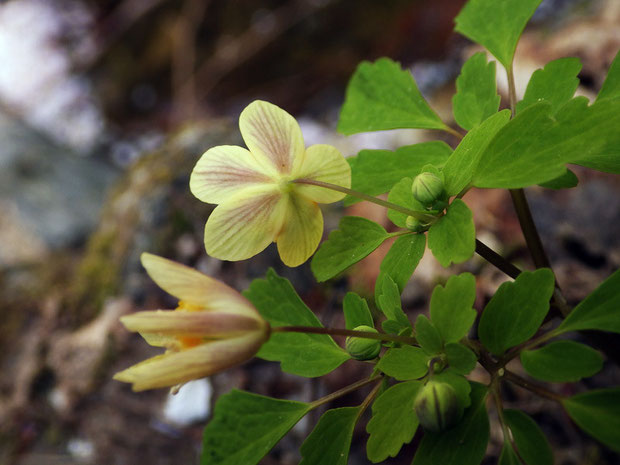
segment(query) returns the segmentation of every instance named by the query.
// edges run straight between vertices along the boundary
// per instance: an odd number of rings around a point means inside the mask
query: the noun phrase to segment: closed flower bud
[[[352,336],[346,338],[346,350],[351,356],[353,358],[357,360],[370,360],[374,359],[379,355],[381,348],[381,342],[378,340],[359,337],[350,337]],[[362,325],[353,329],[356,331],[363,331],[377,333],[379,332],[370,326]]]
[[[430,225],[421,221],[417,219],[412,216],[408,216],[406,219],[406,228],[414,232],[419,233],[426,231],[429,227]]]
[[[459,403],[456,392],[452,386],[446,383],[434,381],[429,381],[419,392],[414,403],[414,409],[421,425],[427,430],[433,432],[440,432],[454,425],[462,416],[463,410]]]
[[[443,181],[436,175],[430,172],[423,172],[414,179],[412,186],[412,193],[415,199],[427,208],[433,207],[437,200],[443,200],[445,197],[445,193]]]

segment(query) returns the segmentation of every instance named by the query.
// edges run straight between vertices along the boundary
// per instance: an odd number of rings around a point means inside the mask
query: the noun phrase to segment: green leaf
[[[454,389],[460,404],[465,408],[470,407],[472,400],[470,395],[471,391],[471,384],[465,377],[458,373],[453,368],[448,368],[442,372],[434,375],[433,380],[450,384]]]
[[[416,452],[412,465],[479,465],[484,457],[489,439],[489,423],[485,405],[486,387],[477,383],[472,383],[472,389],[471,393],[472,401],[471,405],[465,412],[463,419],[456,426],[440,433],[425,433]]]
[[[524,368],[528,374],[537,379],[550,382],[576,382],[583,378],[592,376],[602,369],[603,359],[599,352],[585,345],[569,340],[562,340],[553,342],[537,350],[522,351],[520,358]]]
[[[473,186],[487,188],[519,188],[548,181],[565,173],[565,164],[568,158],[565,153],[550,149],[545,151],[545,145],[552,146],[548,137],[555,123],[550,116],[551,104],[547,102],[539,102],[528,107],[501,128],[480,156],[478,164],[472,180]]]
[[[411,324],[402,309],[400,294],[399,288],[389,275],[383,279],[382,291],[376,303],[388,320],[392,320],[398,323],[401,329],[411,329]]]
[[[511,68],[514,54],[519,38],[527,23],[542,0],[470,0],[455,19],[456,25],[455,30],[488,49],[507,69]]]
[[[506,441],[504,441],[501,452],[498,462],[498,465],[523,465],[519,459],[510,443]]]
[[[480,157],[499,130],[507,124],[510,119],[510,110],[503,110],[491,116],[479,125],[468,132],[448,159],[445,164],[443,169],[446,191],[449,196],[453,196],[458,194],[471,183],[473,176],[478,164]]]
[[[570,57],[572,58],[563,58],[549,62],[544,68],[536,70],[532,75],[528,84],[523,100],[517,103],[516,108],[517,113],[537,102],[544,100],[552,104],[552,115],[564,104],[572,98],[579,84],[579,80],[577,76],[581,69],[581,64],[578,58]]]
[[[422,96],[410,72],[402,70],[400,64],[386,58],[382,58],[373,63],[364,61],[358,66],[347,87],[345,99],[338,125],[338,131],[346,135],[362,132],[404,128],[445,129],[445,125]]]
[[[345,407],[326,411],[322,416],[314,429],[301,446],[300,451],[302,458],[300,465],[318,465],[323,464],[346,465],[348,461],[348,456],[353,433],[360,411],[359,407]]]
[[[620,50],[616,55],[610,67],[606,78],[601,88],[597,97],[597,101],[603,100],[603,99],[620,97]]]
[[[583,430],[615,451],[620,451],[620,388],[611,388],[586,392],[563,400],[563,405],[570,416],[577,424]]]
[[[547,182],[539,184],[542,187],[556,190],[576,187],[579,181],[576,175],[571,170],[567,169],[565,173],[562,175]]]
[[[568,162],[605,172],[620,174],[620,133],[617,129],[620,125],[620,97],[606,98],[588,106],[588,100],[584,97],[576,97],[561,108],[557,115],[559,123],[551,134],[545,134],[548,145],[544,151],[539,151],[540,156],[546,156],[553,151],[561,151]]]
[[[477,358],[474,352],[464,345],[459,343],[450,343],[445,345],[445,352],[448,364],[456,373],[464,375],[469,374],[474,369],[477,362]]]
[[[374,322],[366,300],[352,292],[347,292],[343,301],[343,309],[345,318],[346,328],[352,330],[357,327],[363,325],[371,327],[374,327]]]
[[[436,354],[442,351],[443,347],[443,342],[440,333],[425,315],[419,314],[415,323],[415,332],[416,338],[422,349],[430,355]]]
[[[487,63],[486,53],[480,52],[473,55],[463,66],[460,74],[456,81],[456,87],[457,91],[452,100],[454,117],[459,126],[468,131],[476,126],[498,111],[501,97],[497,94],[495,61]]]
[[[504,417],[506,422],[512,433],[517,449],[527,465],[553,465],[553,455],[552,450],[543,432],[535,421],[522,411],[509,409],[504,411]]]
[[[350,358],[348,354],[336,344],[330,336],[317,334],[287,333],[272,333],[269,340],[261,347],[257,356],[266,360],[280,361],[282,371],[303,376],[312,377],[321,376],[328,373]],[[252,303],[272,327],[287,326],[302,326],[323,327],[318,319],[299,297],[289,282],[270,268],[265,279],[257,279],[252,282],[248,290],[243,293]]]
[[[291,428],[310,410],[311,405],[306,403],[275,399],[242,391],[234,390],[219,398],[215,406],[213,418],[204,429],[201,465],[235,465],[239,464],[250,465],[257,464]]]
[[[411,210],[425,212],[425,207],[414,198],[412,192],[412,188],[413,178],[409,177],[405,177],[395,184],[388,196],[388,201],[395,204],[411,209]],[[388,218],[396,225],[402,228],[406,228],[406,220],[408,216],[407,214],[388,208],[387,213]]]
[[[376,367],[387,375],[401,381],[416,379],[420,378],[428,372],[428,363],[429,357],[422,349],[408,345],[402,347],[389,349],[386,354],[382,357]]]
[[[599,330],[620,333],[620,286],[620,270],[618,270],[609,277],[593,292],[585,299],[567,316],[558,329],[563,332],[582,330]]]
[[[428,245],[436,259],[445,267],[449,266],[452,262],[457,263],[461,263],[471,258],[475,250],[475,228],[471,211],[463,201],[459,199],[455,199],[448,207],[445,215],[439,218],[439,220],[430,227],[428,234]]]
[[[355,157],[347,159],[351,165],[351,189],[374,196],[388,192],[398,181],[405,177],[415,177],[425,165],[430,164],[441,167],[452,153],[452,148],[442,141],[432,141],[401,147],[394,151],[386,150],[363,150]],[[348,196],[344,204],[349,205],[359,201],[359,199]]]
[[[378,298],[377,293],[383,288],[386,277],[390,277],[397,285],[400,293],[402,294],[404,288],[412,275],[423,255],[425,250],[426,238],[424,234],[408,234],[397,238],[380,265],[380,271],[375,284],[375,299]]]
[[[514,282],[505,282],[498,289],[483,311],[478,328],[478,335],[483,345],[496,355],[500,355],[506,350],[527,340],[534,335],[542,323],[549,309],[549,301],[554,291],[554,276],[551,270],[544,268],[531,272],[522,272]]]
[[[313,258],[311,264],[311,268],[318,282],[326,281],[364,258],[378,247],[389,236],[383,227],[372,221],[364,218],[348,216],[341,219],[338,230],[334,230],[330,233],[327,241],[323,242]]]
[[[477,313],[472,307],[476,296],[476,284],[475,277],[470,273],[461,273],[463,274],[450,276],[444,288],[440,285],[435,286],[431,297],[430,308],[430,316],[433,323],[446,343],[455,342],[466,336],[476,317]]]
[[[418,427],[419,423],[413,407],[414,402],[422,383],[417,381],[410,381],[397,384],[387,389],[374,403],[372,407],[372,417],[367,426],[367,431],[370,436],[367,442],[367,456],[374,463],[381,462],[389,456],[394,457],[398,454],[403,444],[410,443]]]

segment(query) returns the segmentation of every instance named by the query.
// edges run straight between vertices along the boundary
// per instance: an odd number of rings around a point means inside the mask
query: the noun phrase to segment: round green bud
[[[414,403],[414,409],[421,425],[427,430],[433,432],[440,432],[454,425],[462,416],[463,410],[459,403],[456,392],[452,386],[446,383],[434,381],[429,381],[419,392]]]
[[[436,175],[430,172],[423,172],[414,179],[412,186],[412,193],[415,199],[428,208],[432,206],[436,201],[445,197],[444,185],[442,180]]]
[[[346,338],[345,346],[347,351],[351,357],[357,360],[370,360],[374,359],[379,355],[381,348],[381,341],[377,340],[360,337],[353,337],[351,336]],[[363,331],[377,333],[379,332],[370,326],[362,325],[353,329],[356,331]]]
[[[429,228],[429,224],[424,223],[421,221],[417,219],[412,216],[408,216],[406,219],[406,228],[414,232],[420,233],[425,231]]]

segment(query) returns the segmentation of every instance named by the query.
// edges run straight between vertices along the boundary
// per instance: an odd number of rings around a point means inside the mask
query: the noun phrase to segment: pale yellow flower
[[[270,327],[248,300],[232,288],[195,270],[175,262],[147,253],[141,256],[143,265],[152,279],[163,289],[180,300],[176,310],[160,310],[139,312],[120,318],[129,331],[139,332],[149,344],[168,349],[164,354],[148,359],[116,374],[113,379],[133,384],[134,391],[179,385],[191,380],[211,375],[244,362],[253,357],[270,335]]]
[[[291,115],[273,104],[262,101],[254,101],[244,109],[239,118],[240,131],[248,149],[236,146],[216,146],[204,153],[193,170],[190,181],[190,189],[197,198],[208,203],[219,204],[209,216],[205,229],[205,246],[208,254],[222,260],[242,260],[254,256],[275,241],[282,261],[289,266],[298,266],[307,260],[316,250],[323,232],[323,218],[317,203],[331,203],[342,199],[345,194],[320,187],[291,182],[302,179],[326,182],[349,188],[351,175],[348,163],[336,148],[328,145],[313,145],[306,149],[300,127]]]

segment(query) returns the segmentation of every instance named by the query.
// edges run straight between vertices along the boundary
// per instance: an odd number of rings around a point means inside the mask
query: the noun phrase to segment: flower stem
[[[519,355],[522,351],[531,349],[538,346],[543,343],[563,333],[557,329],[556,329],[547,332],[538,337],[531,340],[518,346],[514,347],[510,350],[499,360],[499,365],[504,366],[510,361]]]
[[[464,138],[463,134],[462,134],[456,130],[446,125],[443,129],[446,132],[454,136],[460,140]]]
[[[514,73],[512,64],[512,62],[507,70],[506,68],[508,85],[509,95],[509,99],[511,112],[513,117],[515,116],[516,108],[516,102],[517,98],[516,93],[516,89]]]
[[[382,383],[380,382],[375,385],[375,386],[365,399],[361,405],[360,405],[357,417],[358,421],[364,412],[373,401],[377,395],[381,387]]]
[[[348,393],[356,390],[374,382],[382,379],[384,375],[380,374],[364,380],[359,381],[327,395],[310,403],[310,409],[314,409]]]
[[[550,262],[545,251],[536,227],[523,189],[512,189],[510,192],[514,207],[529,250],[535,263],[536,268],[551,268]]]
[[[312,185],[325,188],[344,193],[363,200],[371,202],[389,209],[391,209],[415,218],[426,223],[431,223],[437,220],[437,217],[428,213],[412,210],[401,206],[364,193],[330,183],[315,180],[305,179],[298,179],[291,182],[301,184]]]
[[[522,271],[483,243],[476,238],[476,252],[500,270],[512,278],[516,278]]]
[[[378,333],[367,331],[358,331],[341,328],[308,327],[306,326],[281,326],[272,328],[272,333],[279,332],[294,332],[299,333],[322,334],[359,337],[389,342],[396,342],[410,345],[417,344],[417,340],[413,337],[392,335],[383,333]]]
[[[530,381],[518,375],[507,370],[505,370],[503,374],[503,378],[513,383],[538,395],[545,398],[559,402],[563,401],[564,397],[554,392],[549,390],[538,384]]]

